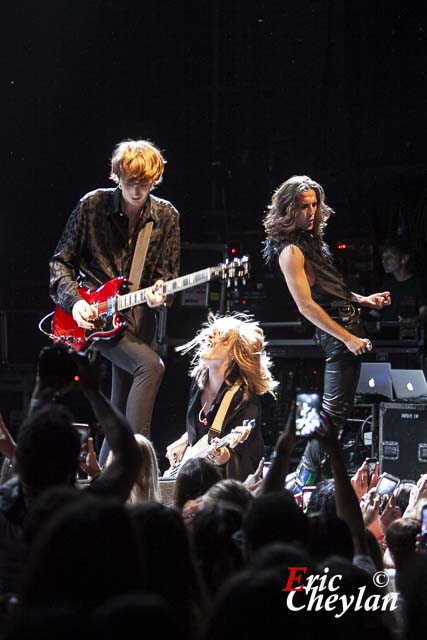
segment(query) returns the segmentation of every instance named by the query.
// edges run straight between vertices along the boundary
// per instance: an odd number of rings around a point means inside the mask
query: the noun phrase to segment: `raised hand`
[[[81,468],[89,477],[96,478],[100,474],[102,470],[98,462],[96,453],[94,449],[93,438],[89,437],[87,443],[87,450],[85,460],[81,462]]]
[[[390,291],[383,291],[385,292],[375,293],[368,296],[364,296],[361,301],[362,306],[365,306],[371,308],[377,309],[381,309],[385,306],[391,305],[391,296]]]
[[[260,461],[257,468],[253,474],[249,474],[243,483],[246,488],[252,493],[256,495],[257,491],[262,484],[263,476],[263,471],[265,460],[264,456]]]

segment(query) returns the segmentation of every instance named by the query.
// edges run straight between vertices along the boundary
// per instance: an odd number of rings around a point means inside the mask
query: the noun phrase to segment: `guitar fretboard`
[[[221,269],[210,267],[166,282],[163,287],[163,291],[164,295],[170,295],[189,288],[208,282],[214,277],[218,277],[221,273]],[[119,296],[117,302],[117,310],[120,311],[146,302],[146,294],[152,287],[142,289]]]

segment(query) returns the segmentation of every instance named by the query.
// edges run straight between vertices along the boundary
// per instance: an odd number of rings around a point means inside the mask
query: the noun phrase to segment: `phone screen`
[[[369,480],[370,481],[372,476],[375,471],[376,466],[378,462],[378,458],[367,458],[366,462],[366,466]]]
[[[423,549],[427,549],[427,505],[422,508],[421,533],[421,548]]]
[[[264,462],[263,468],[262,471],[262,478],[265,478],[268,473],[269,469],[270,469],[271,463],[269,462]]]
[[[296,435],[302,437],[309,437],[313,435],[315,431],[321,426],[320,417],[320,396],[316,393],[298,393],[296,399]]]
[[[90,435],[90,428],[88,424],[80,423],[73,423],[73,426],[78,430],[80,438],[81,446],[80,460],[85,462],[87,451],[87,447],[88,439]]]
[[[381,496],[381,500],[379,508],[379,513],[382,514],[391,496],[396,488],[400,482],[398,478],[395,478],[384,473],[380,478],[376,488],[376,494]]]
[[[306,510],[309,504],[312,494],[312,493],[316,487],[312,486],[313,487],[303,487],[302,492],[302,506],[303,510]]]
[[[391,496],[391,495],[399,483],[399,481],[390,477],[386,476],[382,476],[380,479],[376,488],[376,493],[379,495],[386,495]]]

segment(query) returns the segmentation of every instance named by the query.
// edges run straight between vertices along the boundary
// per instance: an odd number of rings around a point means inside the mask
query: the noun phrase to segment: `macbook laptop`
[[[395,394],[396,399],[414,399],[424,397],[427,399],[427,384],[423,370],[419,369],[392,369],[390,373]]]
[[[393,399],[393,390],[391,376],[391,364],[388,362],[373,363],[367,362],[362,362],[358,384],[356,390],[356,395],[379,395],[389,399]]]

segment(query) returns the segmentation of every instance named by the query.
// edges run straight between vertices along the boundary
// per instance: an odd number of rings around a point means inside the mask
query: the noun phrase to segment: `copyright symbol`
[[[384,588],[385,587],[389,584],[389,577],[387,573],[383,571],[377,571],[373,576],[373,582],[376,587]]]

